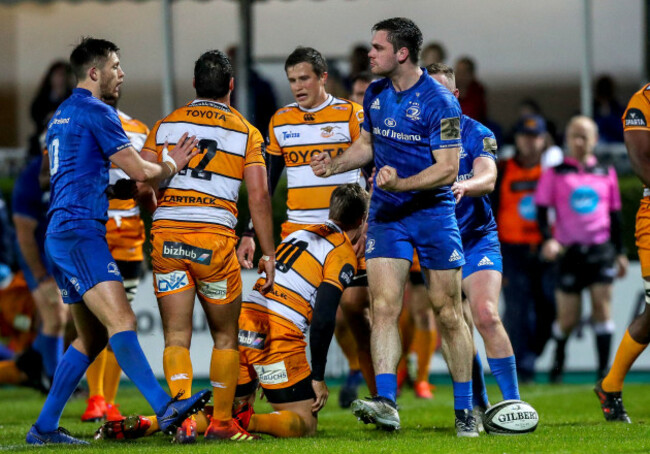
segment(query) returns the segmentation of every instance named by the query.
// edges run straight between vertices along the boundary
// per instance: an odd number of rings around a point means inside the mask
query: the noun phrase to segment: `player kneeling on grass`
[[[257,282],[252,293],[244,301],[239,322],[240,373],[236,394],[234,415],[249,432],[267,433],[279,437],[298,437],[312,435],[316,432],[317,414],[327,403],[328,389],[324,380],[326,357],[334,331],[336,311],[343,291],[351,282],[356,271],[357,263],[354,245],[359,244],[367,212],[368,193],[357,184],[344,184],[332,192],[328,222],[291,233],[276,249],[276,279],[273,289],[264,296],[257,291],[263,280]],[[255,414],[252,408],[258,381],[275,412],[268,414]],[[308,329],[312,363],[310,368],[306,355],[306,333]]]
[[[265,281],[265,276],[261,277],[243,303],[239,323],[240,370],[233,415],[248,432],[266,433],[279,437],[297,437],[314,435],[317,425],[317,414],[326,404],[329,392],[324,380],[324,374],[327,354],[334,331],[336,311],[343,291],[351,282],[357,268],[356,249],[365,242],[361,238],[368,207],[369,194],[357,184],[344,184],[332,192],[328,222],[293,232],[276,249],[276,277],[273,289],[263,296],[258,290]],[[121,422],[104,424],[97,433],[97,438],[135,438],[156,432],[157,425],[154,417],[133,416]],[[270,414],[254,414],[253,405],[258,382],[275,411]],[[202,412],[196,417],[197,433],[203,432],[209,422]],[[311,370],[306,355],[306,331],[310,330]]]

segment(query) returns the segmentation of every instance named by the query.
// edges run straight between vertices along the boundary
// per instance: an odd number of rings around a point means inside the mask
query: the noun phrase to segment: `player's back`
[[[109,180],[108,170],[110,165],[109,156],[129,146],[130,142],[124,133],[115,110],[95,97],[87,90],[76,88],[71,96],[61,104],[48,125],[47,146],[50,165],[51,197],[48,232],[58,232],[81,228],[92,228],[103,230],[107,217],[108,200],[105,193]]]
[[[333,222],[329,221],[324,224],[314,225],[290,234],[276,249],[276,269],[274,287],[265,296],[257,291],[265,281],[262,277],[258,280],[253,290],[245,299],[246,303],[254,305],[256,309],[262,308],[290,321],[304,333],[311,322],[317,290],[321,283],[326,282],[342,289],[351,282],[356,271],[356,257],[349,239]]]
[[[263,141],[260,133],[235,110],[225,104],[214,101],[196,100],[173,112],[155,125],[148,137],[143,149],[155,153],[160,157],[165,141],[173,147],[185,132],[199,140],[200,153],[191,160],[187,167],[160,185],[162,195],[154,215],[153,229],[164,228],[194,231],[198,229],[218,231],[233,236],[237,220],[237,201],[245,167],[252,165],[264,165],[262,154]]]
[[[287,170],[287,183],[288,191],[287,202],[289,222],[300,224],[316,224],[327,220],[330,197],[335,188],[345,183],[357,183],[360,177],[360,171],[355,169],[325,178],[316,177],[309,165],[313,156],[322,152],[327,152],[333,157],[340,155],[360,136],[360,125],[363,121],[363,111],[358,104],[329,95],[328,99],[323,106],[304,111],[297,103],[292,103],[277,111],[271,119],[267,152],[273,155],[283,156]]]
[[[400,178],[406,178],[416,174],[436,163],[431,150],[460,147],[460,108],[456,99],[447,89],[426,74],[426,70],[415,85],[406,90],[397,92],[388,78],[373,82],[368,89],[364,101],[364,110],[365,116],[364,129],[372,134],[375,165],[377,169],[386,166],[395,167]],[[417,210],[427,208],[434,208],[453,214],[454,202],[449,185],[425,191],[393,192],[385,191],[375,185],[371,205],[371,216],[391,218]]]
[[[497,144],[493,133],[487,127],[463,114],[461,118],[462,146],[457,181],[462,181],[474,177],[473,168],[474,160],[481,157],[496,161]],[[496,231],[496,225],[488,194],[480,197],[463,197],[456,207],[456,214],[461,235],[465,238],[478,234],[482,234],[488,231]]]

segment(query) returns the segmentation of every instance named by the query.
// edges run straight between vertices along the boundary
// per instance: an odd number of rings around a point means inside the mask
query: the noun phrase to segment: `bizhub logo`
[[[163,245],[162,257],[185,260],[189,260],[193,262],[206,265],[210,264],[213,252],[209,250],[200,248],[182,243],[178,242],[169,242],[165,241]]]
[[[241,346],[259,350],[263,350],[265,342],[266,334],[259,333],[252,331],[244,330],[240,329],[238,336],[239,345]]]
[[[573,191],[570,197],[570,204],[573,211],[579,214],[584,215],[593,213],[597,208],[599,201],[599,195],[594,189],[588,186],[582,186]]]

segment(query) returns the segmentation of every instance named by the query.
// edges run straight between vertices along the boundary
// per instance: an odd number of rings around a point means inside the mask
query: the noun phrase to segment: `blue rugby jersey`
[[[423,69],[423,74],[414,86],[398,93],[388,78],[381,79],[372,83],[367,90],[364,99],[365,120],[362,127],[372,135],[375,165],[378,170],[386,164],[395,168],[400,178],[409,178],[436,163],[432,151],[438,149],[461,147],[460,124],[461,111],[457,99],[444,87],[432,78]],[[432,208],[438,213],[453,213],[455,204],[449,185],[429,190],[395,193],[382,190],[375,185],[370,206],[370,216],[379,219],[392,220],[408,214],[416,210]]]
[[[463,114],[461,118],[462,144],[459,172],[457,181],[467,180],[473,176],[473,163],[476,158],[483,157],[496,161],[496,155],[497,145],[495,137],[492,131],[477,121]],[[467,238],[483,234],[489,231],[496,231],[497,229],[488,194],[480,197],[463,197],[456,207],[456,215],[463,242]]]
[[[13,213],[32,219],[37,222],[35,237],[41,253],[44,253],[45,232],[47,227],[47,215],[49,203],[49,191],[45,192],[41,189],[39,181],[39,175],[43,156],[38,156],[29,162],[18,177],[12,193],[12,209]]]
[[[115,109],[96,98],[87,89],[75,88],[72,95],[60,105],[48,126],[46,141],[50,165],[51,195],[48,232],[60,232],[80,228],[93,228],[104,230],[107,219],[108,200],[105,191],[109,182],[110,156],[131,145],[122,127]]]

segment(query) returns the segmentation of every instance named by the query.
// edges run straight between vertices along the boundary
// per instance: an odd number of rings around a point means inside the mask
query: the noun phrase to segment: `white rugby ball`
[[[535,409],[529,404],[520,400],[505,400],[490,407],[485,413],[483,424],[485,431],[489,434],[513,435],[533,432],[536,428],[539,421],[539,416]]]

